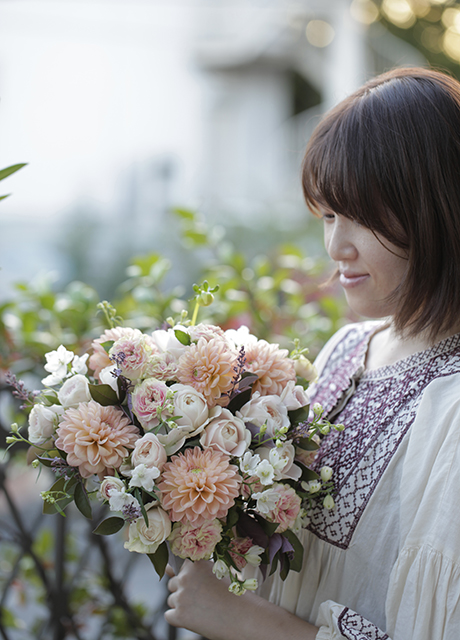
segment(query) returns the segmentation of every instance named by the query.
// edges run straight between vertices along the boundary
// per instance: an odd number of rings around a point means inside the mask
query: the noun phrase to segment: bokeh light
[[[384,0],[382,4],[382,11],[387,18],[397,26],[406,29],[412,26],[416,20],[416,16],[410,3],[406,0]]]
[[[378,8],[375,3],[370,0],[353,0],[350,7],[350,12],[353,18],[359,22],[367,25],[371,24],[377,20],[379,16],[379,12]]]
[[[306,35],[307,39],[313,46],[321,48],[328,46],[333,41],[335,34],[333,27],[327,22],[323,20],[310,20],[306,27]]]

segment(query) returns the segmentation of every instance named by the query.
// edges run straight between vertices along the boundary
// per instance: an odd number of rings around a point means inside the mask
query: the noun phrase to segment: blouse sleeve
[[[386,628],[384,632],[355,612],[335,602],[327,601],[321,605],[316,623],[320,628],[315,640],[457,640],[460,636],[460,373],[436,379],[426,388],[411,429],[402,473],[400,489],[400,551],[391,572],[386,601]]]

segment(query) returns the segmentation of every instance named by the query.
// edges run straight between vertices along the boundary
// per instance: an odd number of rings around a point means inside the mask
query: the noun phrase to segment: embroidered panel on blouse
[[[374,625],[355,612],[348,608],[345,607],[338,619],[338,628],[343,637],[349,640],[389,640],[389,636]]]
[[[335,546],[347,549],[361,517],[381,478],[413,422],[424,390],[435,379],[460,371],[460,333],[424,352],[412,355],[392,365],[364,373],[344,408],[334,419],[335,423],[342,422],[346,427],[343,432],[332,431],[324,438],[313,467],[317,472],[324,464],[334,468],[336,508],[326,513],[321,504],[310,511],[310,521],[307,528],[320,538]],[[365,324],[353,326],[331,355],[321,375],[314,401],[321,403],[327,415],[346,393],[353,375],[363,364],[372,328]]]

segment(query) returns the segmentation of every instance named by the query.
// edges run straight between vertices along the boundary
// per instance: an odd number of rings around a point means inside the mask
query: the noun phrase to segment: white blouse
[[[337,506],[330,512],[319,506],[312,511],[309,525],[300,535],[305,551],[304,567],[300,573],[291,572],[285,582],[274,576],[262,585],[260,594],[320,628],[316,640],[460,640],[460,334],[447,339],[427,351],[415,354],[386,367],[362,373],[369,337],[381,323],[367,322],[346,326],[334,336],[316,360],[320,376],[311,400],[321,403],[328,413],[345,396],[350,396],[343,409],[333,421],[346,424],[343,432],[332,432],[324,439],[315,465],[318,469],[325,464],[334,468]],[[358,381],[354,393],[349,394],[350,380],[356,371]]]

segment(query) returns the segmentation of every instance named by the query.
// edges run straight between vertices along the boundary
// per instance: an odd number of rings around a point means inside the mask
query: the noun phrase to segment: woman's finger
[[[172,566],[169,564],[167,564],[165,572],[168,577],[171,578],[175,576],[176,575],[174,570]]]

